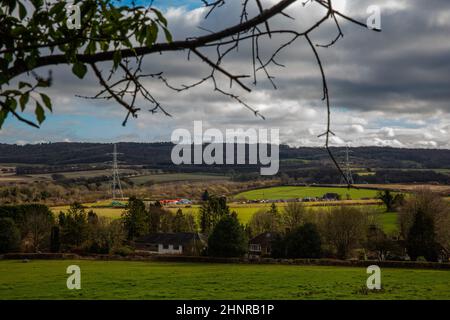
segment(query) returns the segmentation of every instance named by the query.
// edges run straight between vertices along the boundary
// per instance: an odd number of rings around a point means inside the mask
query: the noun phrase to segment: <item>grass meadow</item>
[[[257,200],[264,199],[268,200],[300,198],[309,197],[321,197],[326,193],[336,193],[340,195],[343,200],[348,199],[347,195],[354,200],[365,198],[376,198],[377,190],[363,189],[348,189],[344,187],[313,187],[291,186],[282,186],[280,187],[276,187],[259,189],[243,192],[237,195],[236,198],[243,198],[249,200]]]
[[[450,299],[450,271],[434,270],[382,269],[382,290],[378,292],[369,292],[365,289],[367,276],[365,268],[280,265],[210,264],[153,262],[66,260],[33,260],[27,263],[11,260],[0,260],[0,299],[287,299],[419,299]],[[81,290],[68,290],[66,286],[67,275],[66,268],[70,265],[78,265],[81,269]]]

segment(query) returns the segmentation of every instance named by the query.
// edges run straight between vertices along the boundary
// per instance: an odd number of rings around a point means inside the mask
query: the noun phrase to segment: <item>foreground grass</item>
[[[243,192],[237,195],[236,198],[244,198],[248,200],[256,200],[265,199],[269,200],[298,198],[311,197],[321,197],[327,193],[336,193],[340,195],[342,199],[347,199],[348,195],[352,200],[364,198],[376,198],[377,190],[361,189],[348,189],[344,187],[341,188],[337,187],[312,187],[290,186],[283,186],[281,187],[274,187],[254,190]]]
[[[430,270],[382,269],[382,279],[383,291],[374,293],[364,290],[367,277],[365,268],[273,265],[200,264],[186,263],[134,262],[100,261],[86,261],[33,261],[26,263],[18,261],[0,261],[0,299],[450,299],[450,271]],[[66,287],[66,267],[73,264],[81,266],[81,290],[70,291]]]

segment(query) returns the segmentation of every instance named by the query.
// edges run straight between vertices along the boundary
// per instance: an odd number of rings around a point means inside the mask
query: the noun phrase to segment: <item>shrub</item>
[[[116,248],[111,252],[114,254],[122,256],[128,256],[133,254],[134,253],[134,249],[128,246],[123,246]]]

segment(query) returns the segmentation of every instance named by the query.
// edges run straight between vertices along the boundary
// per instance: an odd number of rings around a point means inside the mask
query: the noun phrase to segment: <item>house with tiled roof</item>
[[[156,254],[177,255],[200,255],[202,251],[206,246],[206,240],[200,233],[179,232],[181,233],[154,233],[143,236],[135,240],[134,243],[136,251],[138,251]]]

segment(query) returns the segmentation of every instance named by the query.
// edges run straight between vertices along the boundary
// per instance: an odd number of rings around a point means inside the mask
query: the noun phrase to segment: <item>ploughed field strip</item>
[[[382,269],[382,289],[379,293],[366,290],[366,268],[356,268],[325,266],[254,265],[238,264],[213,264],[113,261],[103,261],[35,260],[27,262],[8,260],[0,260],[0,299],[450,299],[450,271],[442,270]],[[67,277],[66,268],[70,265],[78,265],[81,269],[81,290],[68,290],[66,286]]]

